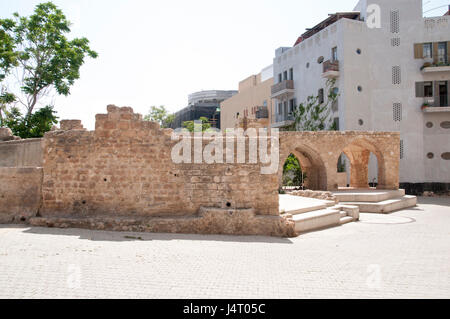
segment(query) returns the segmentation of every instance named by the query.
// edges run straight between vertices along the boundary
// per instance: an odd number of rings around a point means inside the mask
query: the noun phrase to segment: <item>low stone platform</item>
[[[416,206],[417,204],[417,197],[413,196],[405,195],[405,190],[388,190],[366,189],[341,189],[338,191],[332,193],[339,199],[340,203],[359,207],[360,212],[365,213],[375,213],[384,214]]]
[[[197,215],[193,216],[167,217],[149,217],[143,216],[139,217],[121,216],[99,215],[88,217],[77,216],[57,217],[33,217],[28,220],[28,223],[33,226],[63,228],[72,228],[134,232],[169,233],[200,234],[243,235],[267,235],[279,237],[297,237],[294,228],[294,224],[292,220],[281,216],[268,216],[256,215],[254,209],[226,209],[202,207]]]
[[[286,195],[280,195],[280,211],[283,217],[291,218],[295,223],[295,231],[299,234],[321,229],[338,226],[359,220],[359,209],[357,206],[343,205],[335,205],[334,201],[321,200],[317,199],[298,196]]]

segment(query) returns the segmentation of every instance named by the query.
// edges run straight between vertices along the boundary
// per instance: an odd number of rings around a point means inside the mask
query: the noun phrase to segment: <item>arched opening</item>
[[[311,149],[305,146],[300,147],[296,147],[293,151],[287,152],[282,152],[280,162],[284,165],[280,165],[279,176],[279,182],[281,189],[284,185],[283,177],[287,175],[284,174],[286,161],[287,162],[295,163],[295,158],[298,162],[298,165],[300,169],[294,170],[295,174],[295,182],[301,182],[299,186],[303,187],[303,189],[316,190],[327,190],[327,178],[325,165],[319,155]]]
[[[304,189],[307,176],[301,166],[299,159],[295,155],[291,153],[287,158],[283,166],[283,171],[282,186],[285,187],[299,189]]]
[[[337,164],[337,180],[338,188],[346,188],[350,187],[350,161],[347,156],[343,153],[342,153],[339,158]]]
[[[378,184],[378,160],[376,155],[372,152],[365,150],[354,151],[347,154],[343,152],[338,159],[337,164],[337,183],[339,189],[348,188],[376,188]],[[367,159],[367,154],[369,154]]]
[[[382,153],[377,148],[363,139],[354,141],[345,147],[341,156],[338,161],[338,176],[339,174],[339,168],[343,168],[345,166],[347,185],[345,186],[356,189],[367,188],[376,188],[379,184],[383,185],[384,176],[382,175],[384,171],[383,166],[383,160]],[[343,183],[339,183],[339,187],[343,187]],[[340,161],[346,161],[344,166]]]

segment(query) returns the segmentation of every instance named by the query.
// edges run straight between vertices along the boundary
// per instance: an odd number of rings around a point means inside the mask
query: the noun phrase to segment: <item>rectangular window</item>
[[[292,114],[293,114],[295,106],[295,100],[293,99],[292,98],[289,102],[289,113]]]
[[[284,71],[284,81],[288,80],[288,72],[286,71]]]
[[[337,117],[333,119],[334,128],[338,131],[340,130],[339,123],[339,117]]]
[[[433,82],[424,82],[424,97],[433,97]]]
[[[289,80],[293,80],[294,76],[294,72],[292,67],[289,71]]]
[[[278,82],[281,83],[282,81],[282,74],[280,74],[282,73],[278,74]]]
[[[438,45],[438,63],[446,63],[448,62],[447,55],[447,42],[439,42]]]
[[[432,43],[424,43],[423,46],[423,58],[432,58],[433,56],[433,47]]]
[[[433,97],[433,82],[429,81],[430,82],[416,82],[416,97],[420,98],[423,97]]]
[[[333,62],[338,61],[337,47],[333,47],[335,48],[332,48],[332,60]]]
[[[320,104],[324,103],[324,89],[322,88],[323,89],[319,89],[318,96],[318,101]]]
[[[281,115],[282,113],[282,103],[279,103],[278,106],[278,114]]]

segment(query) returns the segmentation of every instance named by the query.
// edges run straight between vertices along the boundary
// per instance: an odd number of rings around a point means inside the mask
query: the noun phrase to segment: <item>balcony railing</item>
[[[294,81],[292,80],[286,80],[272,86],[271,90],[272,96],[281,94],[285,92],[293,91],[294,89]]]
[[[323,76],[326,77],[337,77],[339,74],[339,61],[333,61],[330,60],[323,62]]]
[[[421,108],[423,110],[431,108],[433,109],[443,107],[449,107],[449,100],[447,96],[442,96],[438,97],[439,100],[437,101],[433,98],[425,98]]]
[[[275,117],[275,122],[278,123],[290,121],[294,121],[294,117],[292,113],[288,113],[290,114],[277,114]]]

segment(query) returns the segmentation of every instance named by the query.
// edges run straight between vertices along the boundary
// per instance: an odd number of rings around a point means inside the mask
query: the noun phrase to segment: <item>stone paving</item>
[[[450,298],[450,198],[420,198],[420,206],[388,215],[361,214],[361,222],[303,235],[292,239],[261,237],[244,237],[122,233],[67,229],[50,229],[8,225],[0,225],[0,298]]]

